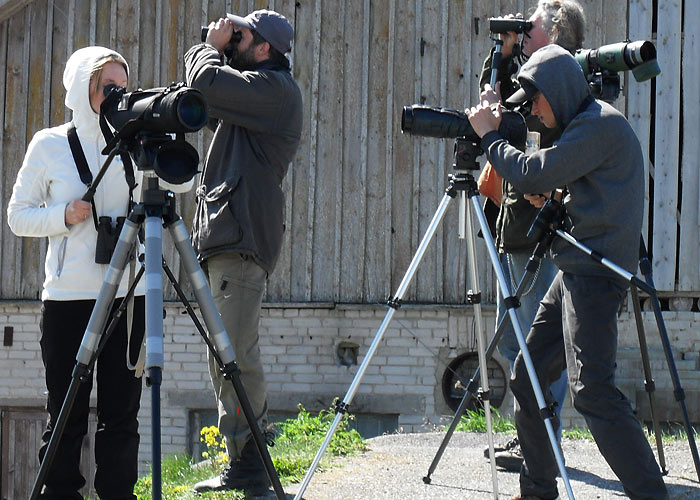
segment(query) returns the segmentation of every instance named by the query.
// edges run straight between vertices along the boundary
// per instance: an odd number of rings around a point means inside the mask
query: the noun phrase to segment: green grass
[[[296,418],[278,424],[281,433],[275,441],[275,446],[268,448],[282,485],[300,481],[308,469],[322,443],[335,415],[329,411],[322,411],[318,416],[313,416],[299,405],[299,413]],[[233,492],[212,492],[196,496],[193,492],[193,487],[197,482],[217,475],[222,468],[217,461],[208,461],[200,462],[184,454],[164,457],[161,468],[162,480],[162,499],[167,500],[224,500],[240,500],[244,498],[243,493]],[[367,449],[365,441],[357,431],[348,428],[348,419],[353,417],[345,417],[339,425],[319,466],[319,470],[331,467],[334,458],[358,453]],[[134,491],[139,500],[150,500],[152,488],[152,475],[139,478]]]
[[[483,410],[467,410],[461,419],[455,430],[461,432],[487,432],[486,418]],[[495,433],[514,433],[516,429],[513,420],[502,416],[494,407],[491,410],[492,431]]]

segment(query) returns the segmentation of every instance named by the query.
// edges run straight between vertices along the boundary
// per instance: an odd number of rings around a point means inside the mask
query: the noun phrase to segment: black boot
[[[242,490],[251,495],[262,495],[269,489],[270,483],[263,462],[253,439],[251,438],[246,443],[241,451],[241,456],[237,459],[233,459],[230,464],[225,467],[218,477],[213,478],[197,483],[194,487],[195,492],[200,493],[207,491]]]

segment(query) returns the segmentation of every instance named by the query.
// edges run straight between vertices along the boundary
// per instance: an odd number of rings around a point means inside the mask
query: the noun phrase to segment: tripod
[[[527,236],[539,240],[516,290],[516,296],[520,296],[526,285],[536,271],[543,256],[555,235],[554,229],[559,229],[563,208],[560,204],[552,201],[547,203],[538,214]],[[636,325],[640,347],[645,380],[644,384],[649,400],[653,427],[661,471],[664,475],[668,473],[666,465],[659,423],[656,410],[655,385],[651,372],[648,351],[640,308],[637,287],[633,285],[631,292]],[[429,468],[428,473],[422,480],[428,484],[455,430],[471,399],[478,394],[477,378],[479,374],[478,366],[466,387],[465,393],[456,411],[452,422]],[[684,395],[676,374],[671,351],[665,349],[674,384],[679,388],[674,394],[679,398],[686,421],[686,430],[690,429],[687,419],[687,412],[683,403]],[[640,268],[645,276],[647,283],[653,290],[653,281],[651,275],[651,265],[648,259],[643,239],[640,239]],[[502,335],[508,318],[503,317],[498,324],[496,331],[486,351],[487,359],[490,359]],[[660,311],[657,313],[655,308],[656,319],[662,339],[668,338]],[[692,441],[691,447],[697,470],[697,452]],[[653,303],[658,305],[658,297]],[[652,291],[647,287],[645,291]],[[688,434],[692,439],[692,432]]]
[[[557,441],[551,419],[554,415],[553,409],[547,407],[530,357],[526,347],[523,333],[518,322],[515,310],[518,305],[518,299],[511,295],[510,287],[502,270],[486,218],[481,207],[476,181],[469,170],[479,170],[475,160],[480,153],[477,145],[468,140],[463,140],[463,147],[455,146],[455,166],[461,166],[460,157],[469,165],[469,169],[459,169],[449,176],[449,184],[434,216],[394,296],[387,301],[389,309],[365,357],[342,402],[336,404],[336,415],[319,450],[302,482],[294,500],[300,500],[336,430],[354,397],[367,368],[373,357],[405,293],[430,242],[434,236],[452,199],[460,193],[468,198],[469,203],[465,203],[467,228],[470,236],[469,264],[471,268],[472,285],[475,285],[476,269],[474,240],[471,229],[471,221],[472,213],[476,214],[478,222],[484,237],[489,256],[503,294],[508,313],[514,327],[526,366],[547,431],[556,460],[570,500],[574,498],[564,464],[562,452]],[[486,376],[483,331],[480,324],[480,309],[475,307],[475,316],[477,320],[479,359],[482,375],[483,399],[485,403],[485,411],[490,440],[489,445],[490,453],[493,458],[493,447],[488,399],[488,380]],[[498,495],[496,482],[495,461],[491,460],[491,464],[495,499]],[[480,295],[476,294],[475,298],[477,305]]]
[[[465,393],[460,402],[450,425],[429,467],[427,475],[422,478],[425,484],[431,484],[431,476],[435,470],[449,442],[469,404],[474,397],[480,397],[481,392],[478,386],[478,379],[482,366],[480,362],[466,386]],[[514,295],[516,299],[520,298],[536,273],[544,256],[550,245],[553,238],[552,233],[548,233],[539,240],[526,266],[525,271],[519,282]],[[499,322],[494,335],[489,343],[485,353],[486,363],[490,360],[505,330],[509,317],[504,315]],[[492,453],[489,458],[494,462]]]
[[[176,213],[174,195],[158,188],[158,176],[146,170],[144,177],[146,184],[142,203],[135,206],[125,222],[121,232],[76,358],[77,362],[66,397],[53,431],[30,498],[36,500],[41,490],[57,449],[65,425],[81,383],[89,378],[100,349],[104,344],[103,333],[110,335],[115,321],[105,330],[105,325],[140,227],[145,226],[145,253],[146,361],[147,383],[152,389],[152,499],[162,499],[160,421],[160,390],[164,360],[163,351],[163,294],[161,269],[164,263],[162,253],[162,228],[167,226],[184,268],[190,280],[209,334],[208,340],[199,323],[195,323],[215,357],[225,378],[231,381],[278,500],[284,499],[285,495],[257,423],[255,416],[240,379],[240,371],[235,360],[235,355],[216,307],[204,273],[199,265],[184,223]],[[169,278],[174,281],[173,273],[167,272]],[[135,282],[128,292],[133,293]],[[178,294],[184,299],[182,292],[178,289]]]
[[[685,394],[681,384],[673,356],[670,342],[661,310],[660,304],[653,280],[651,263],[649,261],[643,239],[640,239],[640,268],[645,277],[645,281],[630,273],[609,260],[599,253],[585,246],[570,234],[560,228],[558,220],[550,229],[558,237],[563,239],[593,259],[629,282],[633,287],[633,295],[635,316],[641,345],[642,341],[646,351],[646,343],[643,339],[643,326],[641,326],[641,314],[639,310],[639,302],[635,287],[647,293],[650,297],[665,356],[669,369],[674,390],[674,397],[680,406],[683,417],[686,432],[698,480],[700,480],[700,460],[694,437],[696,433],[690,423],[687,407],[685,403]],[[654,390],[654,383],[650,373],[648,355],[643,359],[645,374],[645,387],[651,398],[651,394]],[[666,472],[662,450],[660,456],[662,472]],[[655,428],[657,444],[660,450],[660,439]],[[656,420],[653,402],[651,406],[653,420]]]

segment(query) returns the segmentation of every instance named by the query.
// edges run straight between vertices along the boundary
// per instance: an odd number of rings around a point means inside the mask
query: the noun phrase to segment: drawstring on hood
[[[555,44],[550,44],[534,52],[530,58],[522,67],[518,75],[518,79],[522,86],[532,85],[541,91],[552,109],[558,125],[563,130],[581,110],[582,105],[590,94],[588,83],[579,64],[567,50]]]
[[[99,122],[99,114],[92,109],[90,102],[90,77],[95,64],[100,60],[108,56],[113,56],[125,66],[128,75],[128,65],[125,59],[115,51],[101,46],[90,46],[75,51],[67,61],[63,76],[63,84],[66,90],[65,104],[73,113],[73,122],[83,138],[94,137],[100,133]]]

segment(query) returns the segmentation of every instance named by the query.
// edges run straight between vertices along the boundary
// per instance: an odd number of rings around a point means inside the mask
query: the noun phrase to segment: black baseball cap
[[[517,105],[520,105],[532,99],[539,89],[534,85],[526,80],[521,80],[521,88],[509,97],[506,101],[508,107],[513,107]]]
[[[270,45],[283,54],[291,51],[291,47],[294,36],[294,29],[286,18],[282,15],[274,11],[263,9],[252,12],[245,17],[238,16],[228,13],[227,17],[235,26],[247,28],[255,31],[261,35]]]

